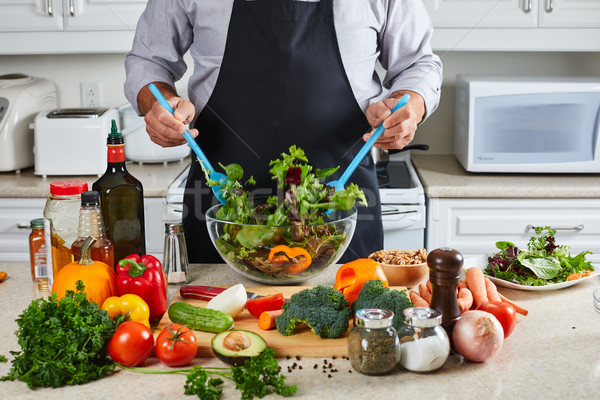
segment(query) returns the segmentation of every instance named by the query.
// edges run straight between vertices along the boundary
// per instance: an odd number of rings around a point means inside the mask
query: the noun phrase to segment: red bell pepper
[[[250,300],[246,301],[246,307],[250,314],[259,319],[261,313],[265,311],[272,311],[281,309],[283,306],[285,301],[284,297],[282,293],[278,293],[268,296],[260,297]]]
[[[163,314],[165,313],[167,305],[166,282],[160,261],[155,257],[151,255],[143,255],[131,254],[118,262],[117,269],[117,289],[119,297],[125,294],[135,294],[141,297],[148,305],[150,309],[150,324],[158,323]]]

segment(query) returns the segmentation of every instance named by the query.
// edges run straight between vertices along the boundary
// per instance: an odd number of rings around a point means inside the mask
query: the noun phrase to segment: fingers
[[[389,112],[399,100],[397,99],[387,99],[373,104],[367,109],[367,117],[372,126],[378,126],[382,123],[385,130],[375,144],[375,147],[390,149],[400,149],[404,147],[413,140],[418,124],[419,119],[410,102],[392,114]],[[367,141],[374,132],[374,129],[363,136],[363,140]]]
[[[182,134],[186,131],[186,126],[193,118],[195,110],[193,104],[179,97],[174,97],[168,100],[170,105],[174,110],[174,116],[157,102],[155,102],[149,112],[145,114],[146,130],[153,142],[163,147],[170,147],[180,145],[186,143],[186,140]],[[194,137],[198,136],[198,131],[193,129],[189,133]]]

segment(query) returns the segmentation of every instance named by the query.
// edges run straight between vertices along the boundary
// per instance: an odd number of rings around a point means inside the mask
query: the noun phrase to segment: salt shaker
[[[170,285],[181,285],[189,282],[189,267],[187,251],[182,222],[165,222],[165,229],[164,250],[163,259],[163,269],[167,277],[167,283]]]
[[[400,364],[408,370],[416,372],[426,372],[435,370],[441,368],[449,356],[450,350],[450,343],[448,335],[441,325],[442,319],[442,315],[438,311],[425,307],[412,307],[404,310],[404,324],[402,328],[398,333],[401,347],[401,353]]]

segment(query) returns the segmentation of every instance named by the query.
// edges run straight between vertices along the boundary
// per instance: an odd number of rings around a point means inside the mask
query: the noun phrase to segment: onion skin
[[[504,340],[504,334],[502,326],[495,316],[490,313],[478,310],[469,310],[462,314],[453,329],[452,334],[453,344],[455,348],[465,359],[475,362],[484,362],[494,358],[502,348]]]

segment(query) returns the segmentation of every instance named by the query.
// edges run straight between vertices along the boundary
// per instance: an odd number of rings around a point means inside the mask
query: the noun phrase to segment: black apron
[[[200,132],[196,140],[216,170],[223,173],[218,164],[239,163],[244,169],[244,181],[252,175],[257,182],[254,191],[269,195],[275,193],[275,184],[269,172],[269,163],[294,144],[303,149],[311,165],[320,168],[341,167],[331,179],[338,179],[364,143],[361,137],[370,127],[354,96],[342,63],[334,27],[332,0],[313,2],[286,0],[234,0],[224,55],[216,85],[207,104],[196,119],[195,127]],[[207,209],[218,203],[210,188],[206,187],[204,174],[199,163],[194,158],[188,178],[184,198],[184,214],[183,221],[189,260],[195,263],[218,263],[223,262],[208,235],[204,214]],[[383,248],[383,235],[379,194],[374,164],[369,154],[349,179],[360,187],[367,195],[368,207],[358,206],[358,221],[353,240],[339,263],[363,257]]]

